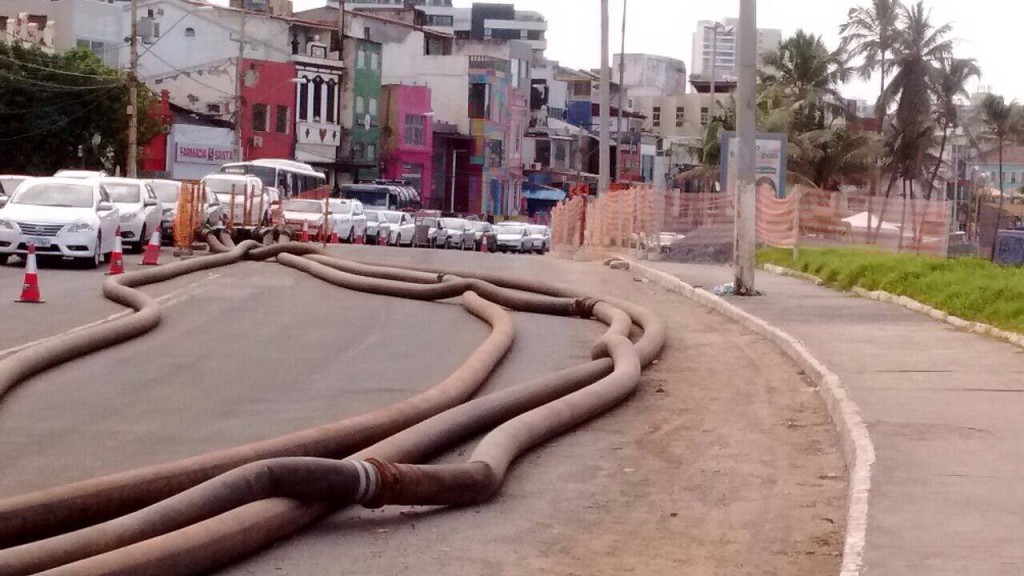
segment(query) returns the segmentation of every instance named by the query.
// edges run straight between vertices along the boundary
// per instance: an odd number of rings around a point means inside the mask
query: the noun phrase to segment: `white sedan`
[[[47,178],[35,179],[22,185],[10,198],[0,198],[0,264],[5,263],[11,255],[25,255],[30,243],[34,244],[39,256],[56,256],[81,260],[91,267],[97,267],[114,248],[116,231],[120,215],[118,209],[98,180],[85,181],[79,179]]]
[[[331,234],[331,221],[325,217],[326,208],[323,200],[297,199],[285,199],[282,205],[285,226],[292,228],[297,235],[305,226],[310,237],[317,237],[322,231],[326,237]]]
[[[551,231],[549,227],[542,225],[527,225],[526,227],[530,238],[531,244],[530,249],[539,254],[544,254],[550,250],[551,240]]]
[[[150,185],[140,180],[124,178],[103,178],[99,181],[119,210],[121,234],[126,250],[132,249],[141,253],[149,240],[149,236],[161,226],[162,206]],[[166,235],[171,231],[162,231]]]
[[[388,230],[388,244],[395,247],[409,246],[413,245],[416,227],[414,219],[410,214],[404,213],[400,213],[401,215],[396,223],[389,222],[386,226]]]
[[[469,221],[459,218],[440,218],[438,221],[437,231],[435,237],[435,246],[445,248],[456,248],[464,250],[475,245],[475,234]]]
[[[365,242],[367,223],[367,217],[364,211],[363,205],[359,200],[341,199],[329,199],[330,217],[333,224],[333,231],[337,232],[338,237],[352,244],[356,238],[362,237]]]
[[[510,225],[509,224],[494,227],[497,233],[496,240],[496,249],[501,252],[515,252],[520,253],[529,252],[532,248],[532,244],[526,225]]]

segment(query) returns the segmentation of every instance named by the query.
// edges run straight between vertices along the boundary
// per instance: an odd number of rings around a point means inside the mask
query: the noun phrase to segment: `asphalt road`
[[[640,394],[618,410],[531,453],[515,464],[499,497],[489,505],[462,509],[402,508],[345,510],[298,536],[220,572],[225,575],[262,574],[625,574],[816,574],[835,569],[843,495],[842,464],[822,405],[787,361],[762,341],[702,310],[598,264],[577,264],[546,257],[345,246],[334,249],[345,257],[516,273],[643,301],[666,315],[672,336],[668,353],[646,375]],[[330,422],[403,399],[442,380],[487,335],[487,326],[454,303],[422,303],[341,290],[275,263],[242,263],[144,289],[164,300],[164,322],[143,338],[73,362],[32,379],[0,401],[0,497],[206,452]],[[102,273],[57,266],[40,270],[45,305],[14,304],[23,271],[17,266],[0,267],[0,313],[0,352],[122,311],[99,296]],[[588,360],[589,347],[605,328],[593,322],[515,313],[516,343],[481,394]],[[455,448],[440,461],[459,461],[471,445]],[[797,432],[779,422],[801,421]]]

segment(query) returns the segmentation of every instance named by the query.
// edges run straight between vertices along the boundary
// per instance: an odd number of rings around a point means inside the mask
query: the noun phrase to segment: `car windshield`
[[[5,194],[9,195],[14,193],[18,186],[29,178],[0,178],[0,194]]]
[[[138,184],[130,183],[105,183],[103,186],[107,191],[112,201],[116,203],[137,203],[140,199],[140,192],[141,188]]]
[[[521,235],[525,232],[525,227],[521,226],[507,225],[499,228],[498,233],[504,235]]]
[[[442,218],[440,221],[441,225],[446,228],[459,229],[463,229],[462,221],[457,219],[446,218]]]
[[[487,222],[471,222],[471,227],[473,231],[478,232],[485,231],[487,227]]]
[[[180,184],[171,182],[150,182],[151,187],[160,201],[166,203],[177,202],[179,197],[180,188]]]
[[[382,213],[383,218],[389,223],[399,223],[402,217],[402,213],[390,212]]]
[[[352,214],[353,210],[353,205],[351,202],[335,200],[331,200],[330,205],[331,209],[334,214],[347,215]]]
[[[323,212],[323,206],[319,201],[311,200],[289,200],[283,203],[283,208],[285,211],[294,212],[318,214]]]
[[[11,200],[12,204],[60,207],[87,208],[93,206],[94,196],[93,188],[88,185],[80,185],[64,183],[40,183],[28,185],[18,190]]]
[[[243,179],[225,178],[211,178],[204,181],[204,184],[208,192],[212,192],[216,194],[225,194],[230,195],[233,191],[239,195],[245,192],[246,183]]]
[[[374,212],[366,212],[366,214],[368,222],[379,222],[379,217],[378,213]]]
[[[527,229],[531,235],[544,235],[547,229],[543,226],[528,226]]]

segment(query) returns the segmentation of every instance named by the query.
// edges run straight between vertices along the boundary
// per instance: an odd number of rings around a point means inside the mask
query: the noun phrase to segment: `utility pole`
[[[247,11],[246,0],[241,0],[241,7],[240,30],[238,53],[236,63],[235,94],[234,99],[235,103],[233,149],[233,159],[237,161],[244,161],[244,151],[241,126],[242,120],[242,90],[244,83],[244,70],[243,63],[245,52],[245,38]]]
[[[128,178],[137,178],[138,152],[138,36],[137,0],[131,0],[130,7],[130,60],[129,95],[129,115],[127,173]]]
[[[627,0],[623,0],[623,5],[621,37],[619,81],[618,108],[617,135],[617,146],[616,181],[621,183],[623,176],[623,156],[622,152],[623,138],[622,128],[623,112],[624,80],[625,58],[625,42],[626,28]]]
[[[600,96],[600,128],[599,179],[598,194],[604,193],[610,188],[610,90],[609,49],[609,0],[601,0],[601,68],[599,92]]]
[[[752,296],[756,294],[754,279],[756,262],[755,246],[756,242],[755,220],[756,216],[756,140],[755,103],[757,38],[756,19],[756,0],[740,0],[739,27],[737,32],[738,48],[737,127],[736,150],[735,204],[736,208],[734,261],[735,271],[734,289],[737,295]]]

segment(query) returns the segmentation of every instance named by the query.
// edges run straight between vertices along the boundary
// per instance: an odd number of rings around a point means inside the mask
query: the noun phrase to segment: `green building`
[[[340,179],[344,182],[372,181],[379,178],[384,155],[381,144],[381,116],[383,112],[381,103],[382,81],[382,47],[380,43],[362,39],[347,37],[344,41],[344,60],[346,69],[343,77],[341,98],[342,108],[341,116],[343,132],[338,161]]]

